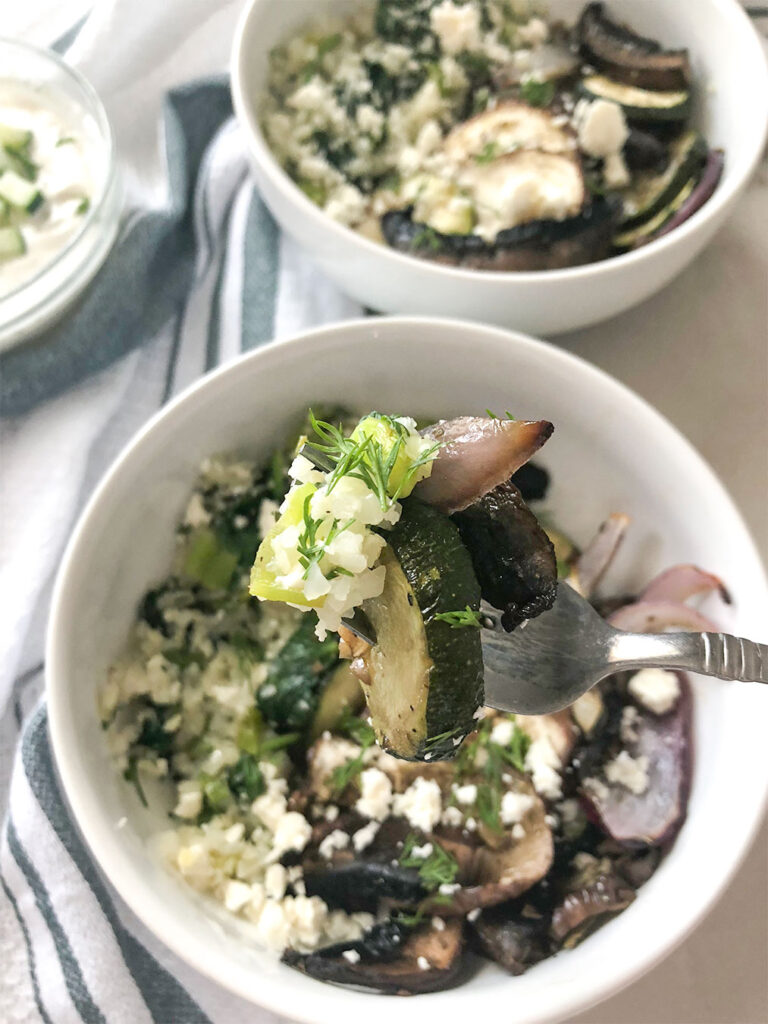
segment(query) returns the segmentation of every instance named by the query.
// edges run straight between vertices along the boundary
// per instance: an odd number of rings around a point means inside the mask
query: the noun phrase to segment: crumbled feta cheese
[[[454,806],[449,806],[444,809],[441,818],[441,823],[448,826],[458,827],[462,825],[464,820],[464,816],[459,808]]]
[[[346,960],[351,964],[356,964],[360,962],[361,958],[360,954],[357,950],[351,949],[342,951],[342,957]]]
[[[432,918],[431,922],[433,930],[440,932],[444,931],[446,927],[446,922],[441,918],[436,916]]]
[[[471,922],[476,921],[479,917],[481,913],[481,908],[477,907],[469,911],[467,915],[467,919]]]
[[[270,831],[275,832],[287,809],[287,802],[283,793],[271,787],[267,792],[256,798],[251,807],[253,813]]]
[[[588,795],[592,796],[599,801],[604,802],[609,798],[610,794],[608,787],[599,778],[591,777],[585,780],[583,784],[583,788]]]
[[[542,44],[548,40],[549,36],[549,28],[546,22],[542,19],[537,17],[532,17],[525,25],[520,25],[517,29],[516,38],[522,43],[534,47]]]
[[[419,859],[427,859],[433,852],[433,844],[428,842],[420,846],[418,845],[413,846],[410,852],[410,856]]]
[[[353,846],[356,852],[361,852],[371,845],[379,830],[380,824],[376,821],[370,821],[367,825],[356,831],[353,835],[352,840]]]
[[[179,783],[178,790],[178,799],[173,813],[180,818],[191,819],[197,818],[202,809],[202,793],[199,784],[195,781],[189,781],[185,780]]]
[[[521,822],[526,814],[534,805],[536,801],[532,795],[513,791],[506,791],[502,797],[500,811],[501,820],[504,825],[512,825]]]
[[[656,715],[662,715],[670,711],[675,705],[680,695],[680,687],[677,675],[673,672],[656,668],[646,668],[636,673],[630,678],[628,686],[629,693],[645,707]]]
[[[417,956],[417,965],[420,970],[425,971],[429,970],[431,968],[431,964],[427,958],[423,956]]]
[[[357,811],[364,816],[381,822],[388,816],[392,799],[392,785],[388,776],[378,768],[367,768],[360,774],[360,783],[361,795],[355,806]]]
[[[472,817],[468,817],[464,824],[465,831],[470,832],[476,831],[477,825],[476,820]]]
[[[265,872],[264,883],[265,894],[269,898],[277,900],[281,899],[285,894],[287,883],[287,872],[285,867],[280,864],[276,863],[270,865]]]
[[[461,887],[458,883],[442,883],[438,890],[439,894],[450,896],[454,895]]]
[[[346,848],[349,844],[350,839],[349,834],[340,829],[335,829],[324,838],[319,845],[318,851],[321,857],[329,860],[332,856],[334,851]]]
[[[440,787],[435,780],[429,780],[422,777],[417,777],[404,793],[396,795],[393,802],[393,814],[405,817],[414,828],[418,828],[426,832],[431,831],[440,820],[442,811],[442,799]]]
[[[562,763],[549,738],[545,736],[541,736],[532,742],[526,755],[525,768],[531,775],[534,787],[539,794],[547,799],[556,800],[562,795],[562,781],[559,773]]]
[[[640,720],[640,715],[636,707],[632,705],[627,705],[622,710],[620,729],[620,735],[623,742],[629,744],[636,742],[638,738],[638,727]]]
[[[508,719],[502,719],[493,726],[490,735],[490,741],[503,747],[507,747],[512,740],[514,732],[514,724],[512,720]]]
[[[460,786],[453,786],[453,792],[458,803],[465,805],[471,805],[477,800],[477,786],[473,783]]]
[[[271,858],[277,860],[286,852],[290,850],[301,852],[306,846],[311,836],[312,829],[310,823],[298,812],[292,811],[285,814],[278,823],[274,833],[272,850],[270,854]]]
[[[575,113],[579,143],[583,151],[596,158],[606,158],[621,151],[628,136],[628,129],[622,108],[616,103],[602,99],[592,101],[582,100],[577,106]]]
[[[523,825],[517,822],[513,827],[511,831],[512,838],[516,841],[519,841],[525,838],[526,834],[526,831]]]
[[[430,22],[433,32],[437,35],[443,52],[447,54],[456,54],[467,50],[471,51],[479,49],[481,43],[480,20],[479,11],[474,4],[457,5],[450,0],[445,0],[430,10]]]
[[[648,769],[649,765],[648,758],[644,755],[633,758],[626,750],[622,750],[614,759],[606,764],[604,769],[606,778],[609,782],[621,785],[636,795],[641,795],[647,790],[649,783]]]
[[[250,901],[252,895],[251,886],[243,882],[236,880],[230,880],[226,886],[224,896],[224,903],[227,909],[232,912],[237,912]]]
[[[324,818],[329,822],[333,822],[338,818],[339,814],[339,807],[332,804],[325,807],[324,812]]]
[[[201,494],[197,491],[195,491],[189,501],[184,518],[184,522],[191,527],[196,528],[206,525],[210,522],[210,514],[204,507]]]

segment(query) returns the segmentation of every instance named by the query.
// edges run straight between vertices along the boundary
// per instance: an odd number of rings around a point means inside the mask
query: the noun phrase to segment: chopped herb
[[[534,78],[529,78],[521,84],[520,89],[522,98],[531,106],[542,107],[548,107],[552,102],[555,95],[555,84],[551,81],[541,81]]]
[[[337,795],[342,793],[358,776],[362,771],[364,764],[364,753],[375,743],[375,735],[371,726],[365,721],[353,715],[347,707],[344,715],[337,729],[342,734],[354,740],[361,748],[358,754],[343,765],[339,766],[331,773],[330,784],[333,791]]]
[[[123,774],[124,779],[132,783],[143,806],[147,807],[148,803],[140,781],[138,767],[138,758],[132,755],[128,761],[128,765]]]
[[[213,814],[221,813],[226,809],[230,801],[230,791],[226,781],[220,776],[211,777],[201,772],[200,779],[202,789],[204,808],[203,814],[208,813],[208,817]]]
[[[344,476],[360,479],[377,497],[383,511],[387,511],[411,483],[418,470],[433,460],[439,448],[439,443],[432,446],[411,462],[409,467],[402,475],[396,488],[390,492],[390,477],[409,435],[408,429],[394,417],[374,412],[368,415],[383,420],[394,436],[394,442],[387,450],[382,443],[370,434],[357,438],[345,437],[341,429],[327,422],[317,420],[310,409],[310,421],[321,442],[308,441],[308,445],[329,457],[334,466],[327,479],[326,489],[330,493]]]
[[[192,665],[196,665],[201,669],[205,667],[206,661],[205,657],[201,652],[188,650],[187,648],[176,648],[163,651],[162,654],[165,659],[183,670]]]
[[[253,707],[245,714],[238,727],[236,741],[239,749],[254,756],[258,755],[260,747],[261,737],[264,727],[262,717],[258,709]]]
[[[305,178],[300,178],[297,183],[304,193],[312,202],[321,207],[325,205],[328,197],[327,188],[321,183]]]
[[[259,748],[259,753],[263,755],[276,752],[294,744],[301,738],[301,733],[293,732],[270,737],[261,741]]]
[[[413,913],[409,913],[403,910],[399,910],[391,915],[391,919],[397,924],[405,928],[413,929],[418,927],[424,923],[426,918],[426,912],[420,907]]]
[[[501,832],[500,807],[503,786],[502,777],[508,765],[522,773],[525,769],[525,758],[531,742],[530,737],[515,724],[509,743],[505,747],[491,740],[493,719],[482,722],[476,735],[460,750],[457,761],[457,778],[475,777],[478,771],[482,772],[483,780],[478,786],[475,810],[478,817],[489,827]],[[481,770],[476,766],[476,758],[481,749],[485,752],[485,760]]]
[[[251,802],[266,791],[266,784],[258,762],[254,756],[248,753],[242,753],[236,764],[229,769],[228,776],[229,788],[236,797]]]
[[[339,46],[342,40],[341,33],[335,33],[320,39],[317,44],[317,54],[304,68],[302,72],[303,81],[307,82],[322,69],[322,63],[326,56]]]
[[[470,627],[483,628],[483,623],[478,612],[473,610],[468,604],[464,610],[439,613],[434,615],[434,619],[447,623],[450,627],[454,629]]]
[[[351,519],[341,526],[338,519],[333,519],[330,529],[324,538],[318,538],[318,531],[328,521],[323,518],[314,519],[309,511],[313,494],[308,494],[303,504],[303,516],[304,528],[297,541],[297,549],[299,553],[299,562],[305,569],[303,577],[306,581],[313,566],[319,566],[329,546],[336,538],[353,524],[355,520]],[[341,575],[353,576],[353,574],[347,570],[337,566],[327,573],[322,574],[329,580]]]
[[[226,589],[229,585],[238,563],[237,556],[222,545],[214,532],[206,526],[195,531],[190,536],[184,558],[184,574],[210,589]]]
[[[489,783],[480,783],[477,788],[477,795],[474,808],[478,818],[491,829],[498,831],[501,826],[500,812],[501,798],[499,786]]]
[[[76,208],[76,214],[83,215],[87,213],[90,208],[90,199],[87,197],[83,197]]]
[[[411,832],[405,841],[402,853],[399,859],[400,866],[418,869],[419,877],[426,888],[432,891],[437,891],[443,884],[451,884],[455,881],[459,868],[457,860],[435,841],[431,843],[432,849],[427,857],[414,856],[412,851],[416,846],[420,845],[418,836]]]
[[[431,226],[425,226],[414,236],[412,244],[413,248],[418,249],[428,249],[432,251],[438,251],[441,247],[442,243],[439,234]]]
[[[497,142],[491,140],[486,142],[482,150],[474,155],[475,162],[479,164],[486,164],[491,162],[499,156],[499,147]]]
[[[56,148],[66,145],[70,144],[74,144],[76,141],[75,137],[71,136],[65,136],[58,139],[56,143]]]

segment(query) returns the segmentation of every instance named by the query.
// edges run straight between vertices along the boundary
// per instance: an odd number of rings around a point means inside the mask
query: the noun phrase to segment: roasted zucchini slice
[[[664,50],[659,41],[638,35],[625,26],[612,21],[606,16],[603,2],[593,2],[586,6],[577,25],[576,34],[582,56],[592,65],[619,81],[649,89],[681,89],[686,87],[690,80],[690,63],[687,49]]]
[[[479,627],[472,624],[457,628],[439,617],[449,612],[479,611],[480,589],[469,555],[453,522],[435,509],[413,498],[404,504],[400,521],[387,535],[388,544],[380,560],[387,569],[383,594],[364,603],[363,608],[375,631],[377,642],[363,657],[359,672],[378,743],[387,751],[408,761],[452,758],[463,738],[475,727],[474,716],[483,699],[483,665]]]
[[[691,178],[683,187],[670,204],[666,206],[652,218],[631,229],[623,231],[614,238],[614,245],[618,250],[625,251],[635,248],[653,238],[677,212],[690,196],[697,184],[697,178]]]
[[[661,174],[637,173],[631,185],[621,193],[624,211],[622,224],[624,229],[631,229],[647,221],[659,213],[672,202],[691,178],[698,176],[706,161],[708,150],[707,143],[696,130],[686,132],[671,144],[669,164]]]
[[[600,75],[591,75],[582,80],[579,88],[582,95],[591,100],[601,99],[614,102],[621,106],[628,121],[654,122],[681,121],[687,118],[691,111],[691,95],[689,90],[671,91],[660,91],[645,89],[619,82]]]

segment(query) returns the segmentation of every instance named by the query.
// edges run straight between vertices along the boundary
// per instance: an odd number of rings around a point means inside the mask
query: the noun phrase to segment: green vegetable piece
[[[256,707],[250,709],[239,724],[236,740],[239,749],[253,756],[258,756],[264,726],[262,716]]]
[[[318,739],[325,731],[343,731],[343,723],[347,717],[359,711],[364,706],[364,697],[358,678],[352,674],[349,661],[342,661],[330,674],[319,698],[319,702],[313,719],[310,734],[310,740]]]
[[[238,564],[237,556],[222,546],[213,531],[204,527],[191,534],[184,560],[184,573],[209,589],[227,589]]]
[[[233,767],[229,769],[228,778],[229,788],[238,799],[251,802],[266,791],[266,784],[258,762],[252,754],[243,753]]]
[[[257,694],[258,707],[266,721],[279,733],[304,730],[312,722],[318,703],[319,693],[323,679],[338,662],[338,643],[336,638],[330,637],[320,642],[315,635],[316,616],[311,613],[304,616],[299,626],[275,658],[270,666],[267,677]]]
[[[26,151],[31,143],[33,137],[31,131],[14,127],[0,122],[0,145],[12,151]]]
[[[534,78],[530,78],[523,82],[520,87],[521,95],[525,102],[532,106],[539,107],[548,107],[552,102],[555,95],[555,84],[551,81],[541,81]]]
[[[15,227],[0,227],[0,262],[21,256],[26,252],[26,244],[19,228]]]
[[[133,785],[142,804],[146,808],[148,804],[139,776],[138,763],[138,758],[133,756],[128,759],[128,765],[123,774],[123,778]]]
[[[435,840],[431,842],[432,849],[427,857],[416,856],[413,852],[415,847],[420,845],[418,836],[412,833],[407,836],[399,862],[401,866],[409,868],[416,868],[423,884],[429,891],[437,891],[441,885],[446,885],[454,883],[458,873],[458,861]]]
[[[225,779],[219,776],[211,777],[202,772],[200,778],[204,803],[204,810],[212,814],[222,813],[230,803],[230,789]]]

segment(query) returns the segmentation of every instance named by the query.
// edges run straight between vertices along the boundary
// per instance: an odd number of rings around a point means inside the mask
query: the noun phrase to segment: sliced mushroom
[[[418,930],[406,938],[398,950],[398,954],[393,960],[371,957],[365,938],[358,943],[338,944],[321,951],[305,955],[290,951],[283,955],[284,962],[319,980],[361,986],[392,994],[414,994],[448,989],[457,982],[462,968],[463,934],[462,922],[446,921],[444,930],[428,929]],[[352,958],[343,956],[345,952],[353,954]]]
[[[533,797],[533,805],[523,818],[524,835],[517,840],[512,836],[513,828],[506,828],[495,849],[485,844],[474,848],[471,866],[466,873],[473,883],[461,886],[452,894],[450,904],[440,902],[428,903],[435,913],[448,916],[463,916],[473,909],[493,906],[515,898],[530,888],[546,874],[552,864],[554,849],[552,833],[546,821],[546,810],[529,781],[517,774],[510,788]]]
[[[570,758],[577,739],[577,733],[568,708],[558,712],[544,715],[530,716],[518,715],[515,719],[516,724],[529,736],[532,741],[547,740],[560,760],[561,764],[566,764]]]
[[[614,875],[605,873],[599,875],[594,881],[567,894],[562,902],[553,912],[550,931],[553,940],[566,948],[573,948],[586,937],[632,903],[635,897],[635,891]]]
[[[517,976],[523,974],[527,969],[549,956],[551,951],[548,934],[549,918],[545,916],[524,916],[520,900],[510,904],[484,910],[476,921],[469,924],[477,946],[482,953],[497,963],[511,974]]]
[[[533,514],[528,508],[516,487],[510,482],[504,482],[453,516],[464,544],[470,553],[483,598],[496,608],[503,610],[502,622],[507,631],[553,606],[557,590],[557,567],[553,545]]]

